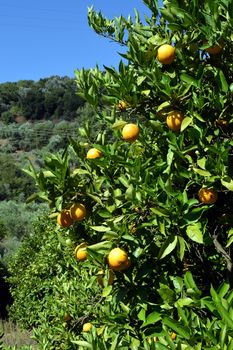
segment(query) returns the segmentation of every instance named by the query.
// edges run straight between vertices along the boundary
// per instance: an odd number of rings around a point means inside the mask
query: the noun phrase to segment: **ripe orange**
[[[97,280],[98,284],[102,287],[104,287],[104,283],[103,279],[104,275],[104,271],[102,268],[97,274]],[[108,285],[112,285],[114,281],[114,274],[112,270],[111,269],[109,270]]]
[[[175,340],[177,335],[175,332],[172,332],[170,336],[171,341],[172,340]]]
[[[182,112],[174,110],[169,113],[166,119],[167,126],[168,126],[170,130],[176,131],[180,130],[183,119],[184,118]]]
[[[173,61],[175,57],[175,47],[172,46],[168,44],[164,44],[158,48],[157,54],[157,58],[159,62],[166,65],[167,64],[171,64]]]
[[[82,243],[76,247],[75,250],[74,255],[75,253],[75,258],[79,261],[85,261],[87,258],[87,253],[86,249],[87,245],[86,243]]]
[[[87,159],[91,159],[100,158],[102,156],[102,152],[99,150],[95,148],[91,148],[87,153],[86,157]]]
[[[83,332],[89,332],[91,330],[92,326],[92,324],[90,323],[84,323],[83,326]]]
[[[198,192],[198,196],[201,203],[208,204],[212,204],[216,202],[217,201],[218,195],[216,191],[212,189],[206,188],[201,188]]]
[[[140,131],[138,125],[131,123],[129,123],[124,126],[122,130],[122,138],[126,141],[132,142],[136,140],[138,137]]]
[[[86,214],[86,210],[85,205],[80,203],[75,203],[77,204],[73,204],[70,209],[70,214],[71,218],[75,221],[81,221],[85,218]]]
[[[221,44],[217,44],[215,45],[214,45],[210,47],[205,49],[210,55],[215,55],[219,54],[222,50],[223,49],[223,45]]]
[[[126,110],[128,106],[128,103],[126,101],[122,100],[120,100],[117,105],[117,107],[121,112],[122,110],[122,112]]]
[[[130,266],[130,262],[128,258],[128,254],[123,250],[119,248],[115,248],[111,250],[108,256],[108,262],[109,266],[112,270],[119,271],[126,269]]]
[[[73,220],[70,215],[70,211],[66,209],[62,210],[57,216],[57,222],[60,226],[64,227],[68,227],[73,224]]]

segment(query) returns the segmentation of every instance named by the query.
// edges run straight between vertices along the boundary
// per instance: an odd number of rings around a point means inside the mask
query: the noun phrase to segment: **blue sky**
[[[150,13],[141,0],[45,0],[35,1],[29,0],[1,0],[0,7],[1,56],[0,57],[0,82],[13,81],[17,81],[23,79],[28,79],[37,80],[54,75],[74,77],[74,70],[77,69],[94,67],[97,63],[101,68],[103,64],[108,66],[115,65],[119,62],[120,57],[117,53],[118,51],[122,52],[122,48],[106,39],[99,36],[88,26],[87,19],[87,7],[93,5],[96,10],[101,10],[103,14],[110,18],[122,14],[126,16],[134,14],[134,8],[138,9],[141,15]]]

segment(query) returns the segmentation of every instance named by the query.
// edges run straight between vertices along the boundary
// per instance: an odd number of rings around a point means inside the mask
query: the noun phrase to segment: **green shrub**
[[[8,279],[11,285],[11,293],[14,300],[13,304],[10,308],[10,318],[25,328],[34,328],[34,337],[43,349],[75,349],[75,345],[71,341],[75,339],[76,334],[81,332],[82,324],[88,320],[95,319],[97,323],[99,319],[99,310],[102,303],[102,299],[100,287],[96,283],[96,268],[90,267],[89,263],[78,264],[74,257],[74,244],[70,245],[70,237],[73,233],[68,234],[62,230],[58,229],[54,223],[42,216],[35,225],[35,231],[30,234],[24,241],[14,256],[12,256],[9,262],[9,268],[10,278]],[[68,320],[65,319],[68,314]]]

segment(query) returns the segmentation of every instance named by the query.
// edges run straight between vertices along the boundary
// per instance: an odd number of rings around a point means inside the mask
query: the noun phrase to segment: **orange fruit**
[[[171,64],[173,61],[175,57],[175,47],[172,46],[168,44],[164,44],[158,48],[157,54],[157,58],[159,62],[166,65],[167,64]]]
[[[222,50],[223,49],[223,45],[221,44],[217,44],[215,45],[214,45],[210,47],[205,49],[205,51],[209,53],[211,55],[215,55],[219,54]]]
[[[217,201],[218,195],[216,191],[212,189],[206,188],[201,188],[198,192],[198,196],[201,203],[208,204],[212,204],[216,202]]]
[[[184,118],[182,112],[174,110],[169,113],[166,119],[167,126],[168,126],[170,130],[176,131],[180,130],[182,122]]]
[[[120,100],[117,105],[117,108],[121,111],[125,111],[127,109],[128,105],[128,103],[126,101],[122,100]]]
[[[126,269],[130,266],[130,262],[128,258],[128,254],[123,250],[119,248],[115,248],[111,250],[108,256],[108,262],[109,266],[112,270],[119,271]]]
[[[92,326],[92,324],[90,323],[84,323],[83,326],[83,332],[89,332],[91,330]]]
[[[171,341],[172,340],[175,340],[177,335],[175,332],[172,332],[170,336]]]
[[[227,127],[228,127],[229,123],[228,120],[224,119],[217,119],[215,122],[216,125],[220,127],[224,127],[222,128]]]
[[[138,125],[131,123],[129,123],[124,126],[122,130],[122,138],[126,141],[132,142],[136,140],[138,137],[140,131]]]
[[[87,153],[86,157],[87,159],[91,159],[100,158],[102,156],[102,152],[99,150],[95,148],[91,148]]]
[[[68,227],[73,224],[73,220],[70,215],[70,211],[66,209],[62,210],[57,216],[57,222],[60,226],[64,227]]]
[[[76,260],[81,261],[81,262],[86,260],[87,258],[87,253],[86,249],[87,245],[86,243],[82,243],[75,248],[75,252],[74,252]]]
[[[70,214],[71,218],[75,221],[81,221],[85,218],[86,214],[86,210],[85,205],[80,203],[75,203],[77,204],[73,204],[70,209]]]
[[[103,279],[104,275],[104,271],[102,268],[97,274],[97,280],[98,284],[102,287],[104,287],[104,283]],[[114,281],[114,274],[112,270],[110,268],[109,272],[108,281],[108,285],[112,285]]]

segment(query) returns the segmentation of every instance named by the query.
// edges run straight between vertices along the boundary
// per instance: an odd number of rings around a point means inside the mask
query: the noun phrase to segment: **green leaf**
[[[92,230],[93,229],[94,231],[101,232],[106,232],[110,231],[110,227],[104,226],[90,226]]]
[[[176,301],[175,306],[178,306],[182,308],[185,306],[187,306],[193,303],[194,302],[191,298],[185,297],[187,298],[181,298]]]
[[[93,251],[100,252],[108,251],[111,248],[112,244],[110,241],[101,241],[103,242],[99,242],[88,246],[87,249],[89,249]],[[102,232],[104,231],[99,231]],[[105,230],[104,232],[106,232]]]
[[[159,342],[156,342],[154,345],[154,349],[157,350],[168,350],[168,347]]]
[[[197,162],[198,166],[204,170],[205,170],[206,161],[207,161],[206,157],[204,157],[202,158],[197,160]]]
[[[151,324],[153,324],[159,321],[160,319],[161,321],[161,316],[159,312],[155,311],[151,313],[146,317],[146,319],[144,323],[143,323],[141,327],[143,327],[147,326]]]
[[[203,176],[211,176],[211,173],[208,171],[197,168],[193,168],[194,172],[195,172],[200,175]]]
[[[127,188],[129,187],[129,182],[125,176],[123,175],[121,175],[118,179],[122,184],[124,186]]]
[[[116,350],[117,349],[118,341],[118,340],[120,336],[120,334],[119,334],[115,336],[114,341],[113,341],[109,350]]]
[[[137,84],[139,87],[146,78],[146,76],[139,76],[137,79]]]
[[[89,343],[85,341],[73,341],[71,340],[72,343],[80,346],[86,347],[88,349],[93,349],[92,345]]]
[[[198,289],[196,284],[194,280],[191,272],[189,271],[187,271],[184,276],[184,282],[185,284],[187,289],[191,289],[195,291],[196,292],[200,293],[199,289]]]
[[[158,259],[162,259],[169,254],[174,250],[177,244],[178,239],[177,236],[173,235],[171,235],[165,242],[162,246],[160,250],[158,255]]]
[[[38,199],[39,198],[39,194],[38,193],[34,193],[26,199],[26,204],[28,204]]]
[[[228,248],[233,242],[233,236],[232,236],[228,239],[226,247]]]
[[[201,229],[200,230],[201,225],[198,223],[197,223],[187,226],[186,231],[187,234],[190,239],[198,243],[204,244],[203,243],[203,235]]]
[[[125,195],[126,199],[130,200],[134,200],[135,196],[135,189],[132,184],[130,184],[125,193]]]
[[[214,302],[217,310],[220,315],[230,329],[233,330],[233,321],[229,315],[229,314],[228,310],[225,309],[222,304],[221,299],[216,292],[213,287],[211,287],[210,292]]]
[[[194,78],[191,76],[185,73],[182,73],[180,76],[181,80],[189,84],[191,84],[195,86],[195,87],[199,87],[199,81]]]
[[[104,207],[104,205],[100,198],[96,195],[94,195],[90,193],[86,193],[87,195],[98,203],[103,207]]]
[[[198,207],[191,210],[191,211],[185,214],[184,213],[183,219],[188,223],[192,223],[192,224],[200,219],[203,213],[206,209],[205,207]]]
[[[179,236],[178,237],[179,253],[179,257],[181,261],[183,260],[186,246],[185,245],[185,241],[183,237]]]
[[[161,105],[159,105],[156,110],[158,113],[159,111],[164,109],[165,108],[170,106],[172,104],[168,101],[163,102]]]
[[[150,208],[151,211],[155,214],[161,217],[162,216],[168,217],[169,216],[169,212],[165,209],[161,208]]]
[[[232,180],[229,176],[225,176],[225,177],[221,179],[221,181],[222,185],[228,189],[228,190],[233,191],[233,178]]]
[[[169,304],[174,303],[175,299],[176,299],[176,295],[174,291],[168,286],[164,284],[160,283],[160,288],[157,290],[159,294],[165,303]]]
[[[145,322],[146,318],[146,309],[144,308],[142,308],[138,314],[138,319],[144,322]]]
[[[52,178],[56,177],[56,175],[50,171],[49,170],[45,170],[44,172],[43,170],[43,174],[45,178]]]
[[[225,323],[221,329],[219,340],[219,342],[222,350],[223,348],[224,350],[224,345],[226,344],[226,340],[228,339],[226,339],[228,331],[227,333],[227,330],[228,328],[226,324]]]
[[[218,289],[218,294],[220,298],[223,298],[227,293],[229,291],[230,285],[229,283],[224,282]]]
[[[123,128],[127,123],[126,121],[122,120],[118,120],[112,125],[112,129],[114,130],[118,130]]]
[[[169,317],[164,317],[163,320],[162,319],[164,325],[165,325],[174,331],[179,335],[186,339],[190,339],[190,332],[188,328],[188,327],[185,326],[176,321]]]
[[[233,229],[230,229],[228,232],[228,239],[226,247],[229,247],[233,242]]]
[[[112,286],[110,285],[109,285],[105,287],[104,288],[102,292],[102,297],[106,297],[110,294],[112,290]]]
[[[193,119],[194,118],[189,117],[185,117],[182,122],[180,131],[182,132],[183,131],[192,123]]]
[[[142,90],[141,93],[142,95],[149,96],[151,91],[152,90],[146,89],[148,90]]]
[[[228,88],[228,84],[224,74],[222,70],[220,70],[219,73],[219,75],[221,86],[222,91],[226,93],[227,92],[229,87]]]

